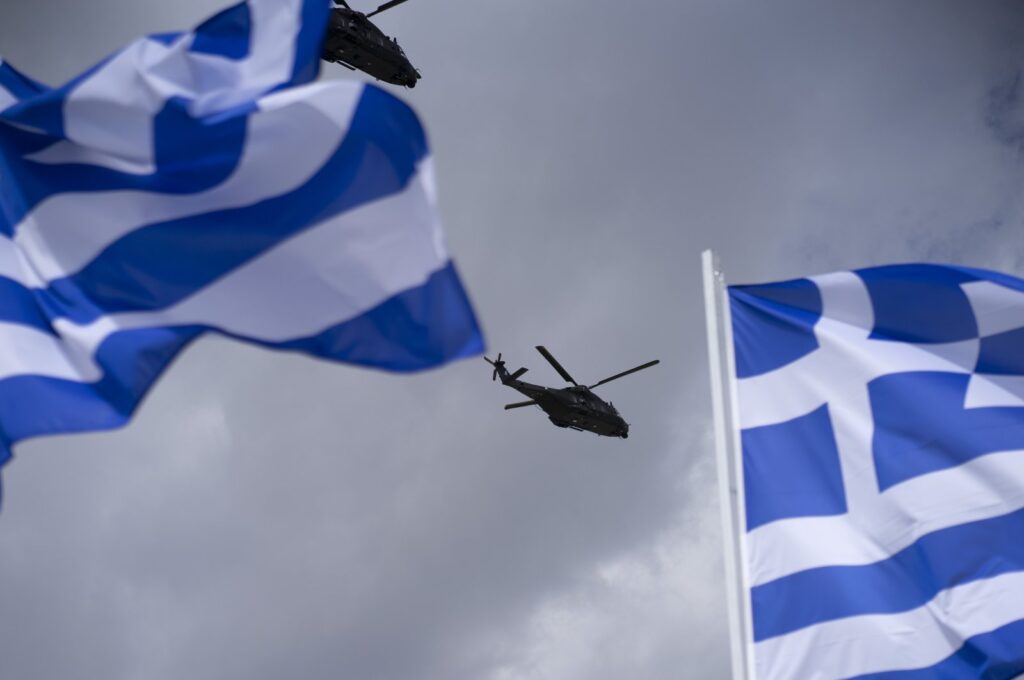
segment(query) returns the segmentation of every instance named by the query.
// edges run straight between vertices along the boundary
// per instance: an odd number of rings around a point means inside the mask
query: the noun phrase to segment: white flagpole
[[[709,358],[720,510],[722,518],[726,588],[733,680],[754,680],[752,632],[749,604],[746,552],[742,538],[745,532],[745,510],[736,401],[735,361],[732,338],[732,326],[724,277],[719,269],[717,256],[710,250],[704,250],[702,257]]]

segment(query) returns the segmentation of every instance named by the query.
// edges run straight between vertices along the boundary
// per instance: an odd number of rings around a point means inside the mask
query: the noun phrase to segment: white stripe
[[[48,154],[37,154],[36,158],[44,162],[73,162],[75,156],[67,150],[75,145],[93,149],[98,160],[111,156],[147,172],[153,172],[153,117],[164,105],[167,98],[179,92],[162,81],[156,81],[144,70],[150,63],[159,61],[173,49],[155,41],[140,39],[117,54],[104,65],[80,83],[67,96],[63,104],[65,136],[70,144],[62,144]]]
[[[970,379],[964,406],[967,409],[999,407],[1024,407],[1024,375],[973,374]]]
[[[976,362],[979,344],[977,340],[938,344],[915,344],[871,339],[863,335],[861,329],[830,318],[821,318],[814,329],[820,348],[790,364],[768,373],[739,380],[741,427],[745,429],[780,423],[805,415],[829,402],[829,394],[854,383],[864,384],[877,377],[892,373],[895,366],[900,372],[935,371],[969,374]]]
[[[354,82],[337,81],[303,87],[283,95],[271,95],[260,101],[260,110],[249,117],[249,131],[244,152],[236,170],[225,182],[206,192],[188,195],[173,195],[139,191],[125,191],[57,194],[38,205],[16,228],[15,241],[41,280],[50,281],[77,272],[114,241],[144,225],[225,209],[243,207],[296,189],[310,179],[332,155],[345,136],[363,86]]]
[[[977,323],[980,335],[984,337],[1024,327],[1024,293],[990,281],[975,281],[960,285],[969,300]]]
[[[0,111],[2,111],[11,105],[19,101],[17,97],[0,83]],[[3,66],[4,60],[0,57],[0,66]]]
[[[8,90],[1,85],[0,86],[0,111],[2,111],[18,101],[18,99]]]
[[[65,344],[47,342],[0,365],[0,379],[21,374],[57,375],[85,381],[96,380],[101,373],[92,358],[96,349],[113,331],[152,327],[206,324],[240,335],[271,342],[307,337],[362,314],[398,293],[423,284],[429,276],[447,264],[447,256],[437,235],[440,228],[430,196],[431,166],[428,160],[420,167],[420,174],[404,191],[352,210],[303,232],[168,309],[155,312],[124,313],[101,318],[85,327],[61,319],[53,323]],[[0,326],[0,346],[5,346],[30,331],[46,339],[51,337],[21,326]],[[70,372],[70,366],[78,366],[78,373]]]
[[[182,81],[192,93],[191,113],[198,116],[225,110],[260,97],[263,93],[288,80],[294,68],[294,52],[301,27],[301,15],[303,0],[248,0],[251,23],[250,46],[249,55],[240,62],[206,54],[189,54],[188,79]]]
[[[958,650],[966,639],[989,632],[1024,618],[1024,573],[1010,573],[956,587],[939,593],[932,601],[916,609],[896,614],[857,616],[831,621],[758,643],[755,649],[759,678],[787,680],[798,678],[829,680],[885,671],[924,668],[935,665]]]
[[[26,366],[33,366],[33,373],[42,376],[75,380],[96,380],[101,373],[89,357],[79,353],[76,357],[72,347],[67,346],[54,336],[32,327],[0,321],[0,345],[4,348],[0,355],[0,377],[23,374]]]
[[[429,276],[447,264],[447,254],[435,250],[433,233],[440,228],[433,209],[426,201],[423,181],[413,181],[405,191],[342,214],[301,233],[171,308],[154,312],[116,314],[99,320],[87,327],[72,328],[62,320],[61,331],[90,339],[83,343],[96,348],[112,331],[136,328],[204,324],[259,340],[277,342],[310,336],[363,313],[400,292],[423,284]]]
[[[290,77],[294,64],[294,47],[301,24],[302,0],[250,0],[251,33],[249,55],[238,61],[213,55],[188,52],[195,35],[185,35],[171,45],[144,38],[132,43],[73,89],[64,102],[65,133],[69,142],[36,157],[40,162],[67,163],[79,159],[81,153],[73,150],[75,145],[92,150],[91,162],[118,169],[126,165],[141,173],[153,172],[153,117],[174,96],[189,100],[191,114],[201,116],[222,111],[257,98]]]
[[[101,151],[64,140],[61,140],[38,152],[23,156],[27,160],[48,165],[73,164],[82,164],[103,167],[128,174],[145,175],[151,174],[156,170],[151,158],[142,160],[113,155],[109,152]]]
[[[822,293],[823,313],[813,329],[820,348],[791,363],[767,373],[739,380],[741,427],[745,429],[784,422],[808,413],[823,405],[837,389],[846,393],[850,384],[866,384],[875,378],[892,373],[895,368],[900,371],[936,371],[971,373],[976,365],[979,344],[976,339],[949,343],[917,344],[869,338],[874,325],[874,313],[870,296],[862,280],[853,272],[838,272],[810,278]],[[991,300],[994,296],[991,290],[974,292]]]
[[[32,288],[39,287],[41,280],[31,274],[31,270],[26,271],[25,266],[26,262],[24,256],[7,236],[0,234],[0,275],[7,278]]]
[[[997,517],[1024,508],[1024,449],[982,456],[960,466],[913,478],[891,488],[879,495],[875,504],[864,507],[860,513],[828,517],[811,517],[782,520],[758,527],[746,535],[750,546],[752,585],[759,585],[808,569],[837,565],[867,565],[890,557],[929,533],[968,522]]]

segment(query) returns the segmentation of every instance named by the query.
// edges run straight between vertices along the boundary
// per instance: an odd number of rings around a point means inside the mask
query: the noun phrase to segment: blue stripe
[[[854,272],[862,279],[870,294],[874,315],[874,325],[870,338],[915,343],[944,343],[971,339],[977,337],[978,331],[971,304],[961,286],[977,278],[962,269],[942,265],[922,264],[901,264],[862,269]]]
[[[148,39],[166,46],[170,46],[185,34],[181,32],[166,32],[168,33],[149,34]]]
[[[872,451],[878,485],[881,491],[918,476],[959,466],[982,455],[1024,448],[1024,408],[1012,407],[964,408],[971,375],[937,372],[908,372],[885,375],[870,382],[868,389],[875,429],[872,444]]]
[[[814,328],[821,315],[823,303],[817,285],[806,278],[764,285],[730,286],[728,290],[733,327],[737,377],[744,378],[767,373],[797,360],[819,348]]]
[[[47,87],[29,78],[21,73],[4,61],[0,65],[0,85],[19,100],[28,98],[39,94],[47,90]]]
[[[287,194],[246,207],[201,214],[143,227],[114,242],[80,271],[66,278],[53,281],[46,291],[55,304],[52,312],[83,324],[107,313],[162,309],[174,304],[304,229],[359,206],[403,190],[415,173],[417,164],[428,152],[422,127],[412,110],[399,100],[377,88],[367,87],[358,105],[349,132],[325,165],[303,186]],[[239,225],[245,225],[244,238],[240,238]]]
[[[894,613],[914,609],[932,600],[940,591],[962,584],[1010,572],[1024,571],[1024,509],[995,518],[959,525],[931,533],[889,558],[869,565],[824,567],[807,570],[754,587],[751,591],[755,640],[759,641],[782,635],[819,623],[850,616]]]
[[[956,652],[937,664],[923,668],[875,673],[858,676],[853,680],[934,680],[938,678],[945,680],[1010,680],[1024,674],[1024,621],[1017,621],[992,631],[969,638]]]
[[[980,351],[975,369],[975,373],[982,373],[992,375],[1024,375],[1024,327],[1011,330],[982,338],[980,344]]]
[[[101,69],[124,50],[118,50],[95,65],[58,88],[45,88],[37,94],[24,100],[3,113],[3,118],[34,129],[51,137],[51,141],[66,138],[63,111],[65,101],[69,94],[83,82]]]
[[[67,94],[65,89],[59,90],[48,90],[23,100],[3,112],[2,119],[8,120],[47,136],[51,143],[64,137],[63,105]]]
[[[814,411],[789,421],[742,430],[741,441],[748,532],[773,521],[795,517],[841,515],[848,511],[838,450],[828,406],[823,405]]]
[[[293,70],[290,81],[293,85],[306,83],[315,80],[320,74],[322,45],[326,30],[329,17],[331,4],[330,0],[304,0],[300,15],[301,27],[296,41]]]
[[[190,194],[208,190],[223,182],[235,171],[244,151],[248,122],[245,114],[255,109],[251,103],[225,114],[194,118],[188,111],[188,101],[173,97],[154,118],[154,150],[155,172],[147,175],[128,174],[107,168],[84,164],[52,165],[33,162],[20,157],[41,150],[53,142],[52,138],[17,130],[0,128],[0,148],[8,147],[3,154],[5,174],[15,185],[2,195],[9,211],[0,227],[9,236],[14,226],[44,200],[60,193],[132,190],[172,194]]]
[[[212,54],[235,60],[243,59],[249,54],[251,42],[251,15],[248,2],[244,2],[225,10],[210,18],[195,29],[193,42],[190,48],[192,52]]]
[[[432,275],[425,285],[405,291],[358,317],[338,325],[310,338],[277,344],[257,343],[272,348],[302,351],[315,356],[393,371],[408,372],[439,365],[447,361],[476,355],[484,351],[483,339],[471,306],[453,264],[449,264]]]
[[[51,145],[54,141],[47,136],[5,125],[0,120],[0,177],[4,177],[0,184],[0,233],[10,236],[13,232],[15,226],[29,210],[22,188],[22,173],[20,169],[23,165],[22,156],[40,151]]]
[[[1014,290],[1024,292],[1024,279],[998,272],[982,269],[959,266],[951,266],[951,268],[958,270],[967,276],[976,280],[983,280],[990,281]]]
[[[17,282],[6,277],[0,276],[0,321],[25,325],[56,336],[48,318],[44,315],[35,291]]]
[[[149,388],[184,347],[208,330],[272,349],[294,351],[343,362],[399,372],[417,371],[484,351],[482,335],[454,266],[450,263],[430,276],[423,285],[401,292],[363,314],[307,338],[273,343],[228,333],[211,326],[190,326],[131,330],[114,333],[99,346],[95,359],[105,372],[100,381],[89,384],[41,376],[19,376],[0,380],[0,462],[9,458],[11,444],[39,435],[113,429],[126,423]]]

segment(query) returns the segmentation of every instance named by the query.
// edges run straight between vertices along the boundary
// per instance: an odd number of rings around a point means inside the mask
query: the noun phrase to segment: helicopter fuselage
[[[574,386],[563,388],[551,388],[524,382],[510,377],[506,374],[501,376],[502,383],[520,392],[536,402],[556,426],[583,431],[588,431],[604,436],[627,438],[629,426],[612,404],[601,399],[585,386]]]
[[[358,69],[382,81],[411,88],[415,86],[420,74],[413,66],[396,40],[387,36],[362,13],[345,7],[333,7],[321,56],[324,60],[341,64],[353,70]]]
[[[591,432],[604,436],[628,438],[629,426],[611,403],[605,401],[593,393],[594,388],[656,365],[660,360],[654,360],[618,373],[591,385],[579,384],[543,345],[537,345],[536,349],[571,387],[553,388],[524,382],[518,379],[529,370],[523,367],[512,373],[508,370],[500,352],[493,361],[484,355],[483,359],[493,367],[492,380],[500,379],[502,384],[512,388],[527,396],[530,400],[506,405],[505,410],[516,409],[531,406],[539,406],[548,416],[550,421],[558,427]]]

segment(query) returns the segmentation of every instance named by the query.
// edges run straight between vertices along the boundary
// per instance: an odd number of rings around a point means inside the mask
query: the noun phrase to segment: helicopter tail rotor
[[[495,360],[491,360],[485,356],[483,358],[490,364],[494,367],[492,375],[492,381],[496,381],[498,376],[499,370],[504,367],[504,363],[502,360],[502,355],[500,352]]]
[[[510,373],[505,369],[505,363],[502,359],[501,353],[499,353],[496,359],[492,360],[485,356],[484,359],[495,368],[492,373],[492,381],[496,380],[500,377],[503,384],[509,384],[515,381],[529,370],[524,367],[520,368],[514,372]]]

